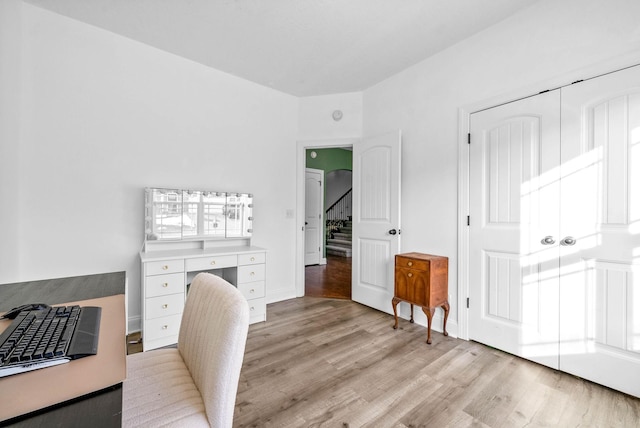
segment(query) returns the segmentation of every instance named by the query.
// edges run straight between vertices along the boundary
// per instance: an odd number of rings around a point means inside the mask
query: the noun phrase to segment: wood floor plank
[[[239,386],[234,419],[234,427],[396,427],[401,428],[435,426],[496,428],[501,427],[566,427],[573,426],[596,427],[636,427],[640,418],[640,400],[564,373],[553,370],[474,342],[460,340],[434,333],[432,346],[425,344],[425,327],[403,321],[399,330],[392,330],[393,320],[391,316],[347,300],[305,297],[268,305],[268,322],[251,325]]]

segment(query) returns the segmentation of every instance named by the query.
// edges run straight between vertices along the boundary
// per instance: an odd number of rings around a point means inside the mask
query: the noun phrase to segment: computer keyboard
[[[0,378],[11,375],[42,368],[65,363],[71,360],[91,355],[96,355],[98,344],[101,311],[101,307],[60,306],[39,310],[27,310],[20,312],[10,325],[0,336]]]

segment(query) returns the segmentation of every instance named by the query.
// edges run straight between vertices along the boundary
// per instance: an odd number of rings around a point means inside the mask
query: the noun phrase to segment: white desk
[[[199,272],[208,272],[220,276],[238,288],[248,301],[250,309],[250,323],[266,321],[266,301],[265,297],[266,287],[266,249],[247,245],[201,249],[197,248],[149,251],[140,253],[142,268],[142,332],[143,350],[149,350],[177,343],[180,324],[189,284]]]

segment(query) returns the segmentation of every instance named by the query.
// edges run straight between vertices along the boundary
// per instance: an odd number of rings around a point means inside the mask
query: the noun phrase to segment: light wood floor
[[[426,345],[426,328],[401,320],[398,331],[392,329],[393,317],[347,300],[304,297],[268,305],[268,322],[251,325],[238,391],[234,427],[443,427],[637,427],[640,423],[640,400],[574,377],[478,344],[443,336],[434,331],[432,345]]]

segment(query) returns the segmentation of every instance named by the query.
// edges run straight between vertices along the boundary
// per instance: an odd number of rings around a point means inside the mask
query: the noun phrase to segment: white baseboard
[[[289,289],[280,289],[282,290],[269,291],[266,298],[267,304],[273,303],[286,300],[297,298],[295,290]]]

